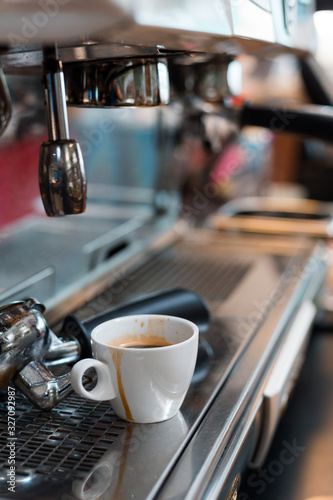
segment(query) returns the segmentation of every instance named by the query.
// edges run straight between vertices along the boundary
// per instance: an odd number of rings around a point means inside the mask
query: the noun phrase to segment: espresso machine
[[[0,198],[0,323],[1,386],[0,483],[1,498],[62,499],[237,499],[245,469],[259,467],[263,463],[282,413],[300,374],[327,271],[329,257],[324,234],[319,237],[228,233],[204,221],[222,203],[209,174],[214,161],[247,124],[273,131],[303,134],[332,141],[333,120],[328,94],[323,101],[317,98],[321,82],[312,57],[315,45],[312,0],[213,0],[205,3],[185,0],[170,1],[58,0],[0,1],[0,172],[4,179]],[[157,424],[132,424],[119,419],[105,402],[87,401],[72,392],[69,380],[71,366],[78,359],[91,356],[89,334],[100,321],[134,312],[172,314],[189,318],[200,326],[199,356],[193,380],[180,412],[171,420]],[[238,58],[245,54],[256,60],[272,60],[282,54],[296,59],[314,106],[292,107],[289,102],[247,104],[233,88]],[[15,394],[14,435],[8,436],[8,394]],[[197,172],[196,183],[185,186],[190,173]],[[93,373],[85,383],[95,384]],[[15,460],[14,473],[8,460]],[[256,181],[256,170],[249,173]]]

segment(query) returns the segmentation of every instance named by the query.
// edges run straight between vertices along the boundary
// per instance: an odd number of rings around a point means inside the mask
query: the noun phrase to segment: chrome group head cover
[[[168,105],[170,96],[168,68],[165,59],[139,59],[111,61],[82,62],[65,65],[64,70],[66,84],[67,102],[69,106],[106,108],[113,107],[150,107]]]

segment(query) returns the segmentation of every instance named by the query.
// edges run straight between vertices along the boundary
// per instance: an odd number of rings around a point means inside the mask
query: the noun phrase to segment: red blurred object
[[[210,175],[211,181],[218,185],[222,185],[226,182],[241,169],[244,165],[246,158],[245,153],[239,144],[235,143],[225,148],[225,149],[221,154],[216,162],[215,166]]]
[[[35,201],[39,196],[38,167],[39,151],[41,140],[35,136],[32,137],[26,137],[18,142],[8,142],[0,143],[0,169],[1,173],[0,184],[0,227],[13,222],[29,214],[37,213],[37,205]]]

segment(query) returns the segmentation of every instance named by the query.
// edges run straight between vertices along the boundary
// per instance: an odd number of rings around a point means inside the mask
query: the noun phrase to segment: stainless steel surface
[[[83,165],[83,159],[79,145],[76,141],[68,140],[58,140],[55,142],[44,142],[41,146],[39,165],[39,177],[40,191],[46,214],[49,216],[59,216],[79,214],[84,212],[86,205],[86,177]]]
[[[249,439],[246,456],[249,460],[256,440],[257,413],[267,374],[276,352],[297,309],[303,300],[312,300],[324,276],[324,249],[309,241],[274,238],[268,239],[242,236],[224,237],[210,231],[194,231],[174,246],[153,252],[144,260],[138,262],[124,274],[123,286],[115,295],[112,281],[110,287],[76,312],[81,320],[106,308],[108,299],[114,303],[130,300],[133,296],[176,284],[190,288],[205,298],[213,315],[211,328],[202,340],[201,353],[191,387],[178,416],[168,422],[151,426],[131,425],[121,421],[121,429],[113,413],[105,403],[93,404],[71,395],[48,415],[30,411],[28,404],[17,394],[17,468],[17,485],[22,495],[34,498],[66,494],[82,499],[82,490],[87,498],[128,498],[135,492],[138,498],[171,497],[201,498],[208,486],[213,493],[228,488],[235,476],[230,469],[244,439]],[[0,439],[5,449],[7,438],[5,430]],[[6,498],[6,485],[2,483],[1,490]],[[316,287],[309,287],[316,275]],[[2,451],[1,455],[5,466],[6,455]],[[232,476],[228,484],[228,470]]]
[[[199,54],[195,55],[190,59],[187,54],[181,54],[170,59],[169,64],[169,69],[174,97],[184,104],[185,106],[203,114],[211,114],[217,117],[222,114],[227,115],[228,109],[224,109],[224,104],[232,95],[229,84],[228,75],[229,64],[234,60],[234,57],[227,54],[214,55],[210,54]],[[241,86],[241,76],[238,82]],[[234,120],[235,116],[233,113],[232,117]]]
[[[266,480],[259,476],[260,471],[249,469],[243,476],[243,482],[240,492],[240,498],[250,498],[254,500],[266,499],[275,500],[286,498],[296,500],[331,500],[333,488],[333,456],[332,452],[333,430],[332,422],[333,418],[333,400],[332,395],[333,373],[333,341],[332,330],[317,332],[311,338],[305,362],[291,400],[281,420],[269,453],[262,467],[261,471],[267,471]],[[281,472],[278,476],[273,475],[277,469],[272,464],[282,464],[279,468]]]
[[[80,146],[76,141],[69,138],[68,120],[67,115],[64,80],[62,64],[57,58],[56,50],[45,49],[43,68],[46,113],[48,126],[49,141],[42,143],[40,152],[39,165],[39,182],[41,195],[46,214],[51,217],[82,213],[86,210],[86,193],[87,187],[86,175]]]
[[[13,375],[25,365],[29,359],[38,358],[42,357],[49,345],[48,328],[41,311],[45,310],[43,306],[32,299],[27,300],[10,304],[0,308],[0,353],[1,357],[0,370],[0,388],[3,389],[8,385]]]
[[[78,361],[80,353],[79,343],[74,341],[62,342],[50,330],[43,316],[44,306],[33,299],[28,299],[25,301],[12,303],[0,308],[0,364],[1,368],[0,375],[0,389],[7,387],[11,381],[39,409],[50,409],[54,406],[71,392],[70,373],[57,377],[53,376],[42,362],[43,357],[48,353],[47,357],[51,364],[57,364]],[[57,363],[52,363],[55,359]]]
[[[52,15],[41,7],[34,11],[32,2],[19,8],[12,3],[2,1],[0,5],[0,14],[4,12],[10,22],[0,25],[0,41],[9,48],[7,55],[5,49],[2,61],[5,68],[26,67],[37,61],[42,43],[58,41],[68,54],[59,54],[63,61],[87,60],[95,50],[94,59],[114,58],[119,56],[140,57],[144,50],[153,50],[156,55],[170,51],[218,53],[238,54],[244,52],[261,54],[265,53],[276,54],[282,51],[299,50],[306,52],[314,50],[314,27],[312,17],[315,2],[310,0],[305,3],[301,0],[295,2],[293,10],[293,24],[286,23],[284,3],[271,0],[259,3],[251,0],[244,0],[240,3],[231,0],[203,3],[199,1],[190,4],[185,0],[169,3],[163,0],[140,3],[130,0],[120,5],[118,1],[103,2],[99,0],[95,11],[86,0],[79,6],[70,1],[59,9],[58,15]],[[97,24],[104,24],[104,30]]]
[[[48,136],[50,141],[55,141],[59,139],[65,140],[69,140],[69,130],[66,103],[65,84],[62,63],[53,57],[49,58],[46,52],[44,63],[44,82],[44,93],[47,115]]]
[[[53,219],[51,225],[45,216],[27,219],[24,224],[1,231],[0,260],[1,279],[0,288],[0,305],[19,299],[23,296],[35,296],[44,302],[49,311],[49,302],[60,295],[66,295],[77,286],[82,295],[82,284],[76,285],[83,276],[86,282],[100,264],[112,266],[112,260],[127,259],[130,253],[134,253],[144,227],[153,225],[154,215],[152,208],[134,200],[130,207],[124,199],[114,201],[110,200],[99,205],[92,203],[84,215]],[[119,247],[120,251],[109,258]],[[120,244],[125,244],[122,251]],[[140,190],[135,190],[138,196]],[[131,196],[132,190],[127,194]]]
[[[72,392],[72,388],[70,380],[70,373],[65,374],[57,377],[53,376],[43,363],[33,360],[26,364],[14,378],[14,384],[29,400],[34,406],[41,410],[50,410],[66,397]]]
[[[270,314],[263,321],[242,357],[238,360],[237,367],[230,376],[217,396],[214,404],[207,414],[191,442],[182,455],[161,492],[160,498],[173,497],[180,489],[182,498],[217,498],[216,494],[222,492],[235,459],[244,441],[246,432],[258,411],[269,371],[270,365],[274,357],[274,353],[286,333],[286,327],[293,317],[303,300],[314,300],[313,289],[308,296],[307,286],[312,279],[309,272],[302,265],[297,271],[303,270],[301,278],[296,287],[287,286],[282,295],[277,290],[277,297],[271,296],[270,302],[273,307]],[[318,279],[322,282],[326,272],[326,266],[322,260],[325,250],[320,248],[313,254]],[[185,489],[182,477],[183,471],[191,467],[191,474]]]
[[[225,500],[237,500],[238,496],[238,492],[240,484],[241,477],[239,473],[238,473],[232,482],[227,495],[225,498]]]
[[[170,96],[168,68],[165,59],[141,59],[110,61],[98,61],[93,63],[85,62],[65,65],[64,69],[66,84],[67,101],[70,106],[107,108],[121,106],[142,106],[147,107],[168,105]]]
[[[158,47],[149,47],[132,44],[125,45],[121,44],[98,43],[82,41],[82,44],[72,44],[69,46],[58,46],[59,59],[64,63],[72,63],[78,61],[90,61],[122,59],[137,57],[162,57],[165,55],[163,50]],[[33,47],[33,51],[30,46],[20,47],[13,46],[4,51],[0,56],[1,63],[5,72],[24,72],[26,67],[33,71],[39,70],[42,65],[43,59],[43,52],[40,46]],[[25,57],[21,57],[24,52]]]
[[[11,101],[7,85],[3,71],[0,66],[0,136],[2,135],[6,128],[8,124],[11,117],[12,112]]]
[[[130,16],[118,3],[105,0],[95,0],[93,4],[87,1],[77,3],[75,0],[62,0],[55,2],[43,2],[39,3],[34,0],[26,0],[23,5],[12,1],[0,0],[0,40],[2,45],[14,46],[20,44],[33,46],[37,43],[46,45],[53,44],[55,40],[71,42],[75,39],[83,40],[87,32],[96,32],[128,22]]]
[[[305,355],[317,309],[313,302],[308,301],[302,303],[280,349],[276,360],[274,364],[265,387],[262,402],[264,414],[261,434],[258,440],[255,453],[251,460],[251,467],[258,468],[262,467],[264,461],[267,455],[279,421],[287,406],[291,393],[292,393],[305,359]]]
[[[171,421],[151,426],[139,426],[120,422],[106,403],[93,404],[72,395],[49,412],[39,412],[20,394],[16,393],[16,486],[18,497],[41,498],[127,499],[135,496],[147,500],[154,498],[216,498],[229,492],[235,477],[251,459],[263,426],[262,405],[264,390],[277,353],[303,302],[314,300],[325,274],[325,250],[313,241],[228,235],[203,230],[191,232],[171,246],[151,246],[156,232],[170,227],[170,219],[156,223],[158,207],[168,209],[168,203],[158,205],[156,200],[154,214],[135,217],[115,229],[104,215],[103,224],[97,228],[93,217],[83,222],[64,221],[63,227],[47,227],[33,235],[18,231],[15,241],[3,237],[1,286],[4,296],[20,293],[40,278],[47,287],[52,317],[58,319],[70,309],[76,309],[81,319],[143,294],[175,286],[190,288],[207,300],[212,316],[211,328],[201,340],[197,368],[188,394],[180,413]],[[164,60],[178,59],[180,66],[204,59],[202,75],[194,90],[192,76],[183,87],[201,97],[196,126],[201,123],[208,101],[216,103],[229,94],[225,64],[220,73],[214,67],[214,54],[224,55],[226,62],[243,52],[265,57],[287,52],[300,56],[313,50],[313,0],[299,0],[291,5],[268,0],[175,1],[147,0],[143,2],[111,0],[68,2],[17,2],[0,0],[0,63],[5,72],[40,72],[50,39],[59,46],[59,58],[67,71],[68,99],[72,105],[96,107],[166,104],[170,97]],[[50,141],[43,146],[41,154],[41,189],[49,215],[82,211],[85,180],[76,143],[69,140],[62,69],[59,61],[57,66],[45,68]],[[54,366],[54,374],[34,359],[21,373],[18,385],[40,404],[60,396],[67,385],[66,367]],[[8,430],[3,426],[0,433],[1,496],[14,498],[8,490]],[[70,343],[63,347],[49,336],[51,359],[63,348],[71,361],[75,355],[75,345]],[[5,419],[8,414],[5,394],[0,403],[0,411]],[[100,156],[98,160],[105,179],[104,165],[112,163]],[[217,154],[225,142],[213,138]],[[66,181],[75,198],[67,196]],[[173,134],[183,132],[176,122]],[[118,142],[117,147],[127,148],[127,142]],[[129,164],[116,160],[124,170]],[[232,109],[227,118],[240,114]],[[174,177],[167,167],[166,177]],[[114,74],[115,65],[122,69]],[[105,203],[99,209],[105,213]]]
[[[50,342],[46,353],[43,358],[44,362],[48,367],[52,366],[56,366],[60,364],[73,363],[79,359],[80,351],[80,346],[76,340],[71,340],[56,336],[51,330],[50,333]]]

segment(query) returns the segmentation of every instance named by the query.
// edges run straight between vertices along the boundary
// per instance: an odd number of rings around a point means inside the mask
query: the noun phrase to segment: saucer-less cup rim
[[[90,400],[99,401],[114,400],[111,404],[118,415],[122,418],[139,423],[150,423],[165,420],[172,417],[178,411],[186,394],[193,375],[197,355],[199,335],[199,330],[197,325],[190,321],[180,317],[165,315],[143,314],[114,318],[95,327],[91,334],[93,349],[98,355],[98,359],[94,358],[83,359],[74,365],[71,374],[71,381],[73,389],[80,395]],[[164,368],[170,364],[170,378],[167,374],[166,379],[173,378],[175,369],[184,371],[182,376],[177,378],[183,382],[179,383],[177,400],[174,404],[174,408],[178,408],[173,413],[159,417],[154,416],[145,418],[132,416],[130,418],[120,414],[116,407],[119,401],[119,381],[110,375],[114,362],[112,352],[117,353],[121,358],[123,364],[123,355],[135,363],[140,358],[144,360],[140,366],[140,370],[157,360],[161,360],[161,370],[164,362]],[[119,329],[119,334],[109,331],[108,327],[123,323],[135,324],[136,332],[139,339],[140,335],[150,334],[146,331],[138,329],[147,320],[153,321],[155,328],[157,328],[157,335],[175,342],[170,345],[156,347],[137,347],[130,349],[125,346],[111,344],[115,340],[127,335]],[[97,373],[97,382],[95,387],[88,392],[83,385],[82,377],[89,368],[94,368]],[[188,331],[178,332],[172,328],[176,324],[188,327]],[[159,331],[157,327],[159,320],[163,323],[163,330]],[[165,357],[168,352],[172,354],[174,350],[174,358]],[[164,326],[166,321],[170,321],[170,330]],[[166,398],[173,397],[173,394],[163,393]],[[171,366],[174,361],[176,363],[175,367]],[[160,371],[160,364],[156,370]],[[153,334],[156,334],[153,327]],[[134,332],[129,330],[129,334]],[[136,379],[133,384],[137,383]]]
[[[167,315],[149,314],[141,314],[143,315],[124,316],[112,319],[102,323],[98,325],[92,330],[91,335],[91,341],[102,346],[107,346],[117,350],[125,350],[129,349],[125,346],[114,345],[109,342],[101,341],[98,337],[103,328],[103,331],[107,326],[126,321],[130,318],[135,318],[138,322],[147,320],[148,318],[161,319],[169,318],[171,321],[176,320],[180,323],[190,326],[193,330],[190,336],[185,340],[180,340],[179,342],[164,346],[157,347],[160,349],[171,349],[176,348],[177,345],[181,343],[184,344],[190,342],[193,337],[194,336],[199,334],[199,330],[197,325],[189,320],[179,317]],[[141,348],[139,347],[135,347],[135,351],[155,351],[156,347],[145,347]]]

